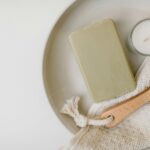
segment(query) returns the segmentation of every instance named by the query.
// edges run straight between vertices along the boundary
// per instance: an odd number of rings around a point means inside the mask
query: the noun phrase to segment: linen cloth
[[[63,150],[139,150],[150,149],[150,104],[147,104],[140,109],[134,113],[128,118],[126,120],[116,127],[111,129],[107,129],[102,126],[91,126],[87,123],[86,125],[84,121],[84,126],[80,130],[67,145],[63,147]],[[96,115],[100,115],[105,109],[118,103],[126,100],[134,96],[150,87],[150,58],[148,57],[147,57],[137,72],[136,77],[137,84],[137,88],[132,92],[118,98],[106,101],[100,103],[96,103],[92,105],[87,115],[94,118]],[[82,121],[82,117],[77,119]]]

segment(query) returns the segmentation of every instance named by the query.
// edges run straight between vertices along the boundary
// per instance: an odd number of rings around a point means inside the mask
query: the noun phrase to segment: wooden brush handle
[[[110,116],[113,116],[114,119],[110,124],[106,125],[106,127],[111,128],[119,124],[120,123],[131,114],[141,107],[142,106],[149,102],[150,102],[150,89],[147,90],[140,94],[135,97],[132,98],[124,102],[118,104],[118,105],[111,107],[105,111],[101,114],[100,118],[106,118]]]

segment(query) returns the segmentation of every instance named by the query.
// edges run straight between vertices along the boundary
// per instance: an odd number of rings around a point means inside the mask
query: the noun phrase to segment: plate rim
[[[54,30],[58,23],[61,18],[63,18],[63,17],[74,5],[75,4],[79,2],[80,1],[74,0],[69,4],[68,4],[66,8],[61,11],[57,17],[57,18],[54,22],[54,23],[51,28],[50,33],[49,31],[48,37],[46,41],[42,58],[42,79],[44,87],[44,90],[46,94],[47,100],[50,105],[50,106],[55,114],[55,115],[59,120],[62,125],[69,131],[74,134],[78,131],[73,130],[70,126],[65,123],[62,118],[60,113],[56,110],[55,105],[53,102],[52,97],[51,99],[47,86],[48,88],[46,80],[46,70],[45,72],[46,68],[45,70],[46,66],[47,54],[49,50],[48,48],[50,43],[51,43],[51,38],[53,34]]]

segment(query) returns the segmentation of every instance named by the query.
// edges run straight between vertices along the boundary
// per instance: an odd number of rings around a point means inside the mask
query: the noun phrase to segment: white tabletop
[[[72,135],[60,122],[55,115],[49,103],[44,89],[42,77],[42,61],[44,49],[51,28],[61,11],[67,7],[73,0],[4,0],[0,0],[0,70],[0,118],[0,150],[57,150],[62,145],[66,143],[72,136]]]

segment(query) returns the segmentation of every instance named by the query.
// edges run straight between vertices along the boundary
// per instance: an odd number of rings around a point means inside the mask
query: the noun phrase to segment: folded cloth
[[[81,128],[80,130],[69,143],[69,144],[64,147],[63,150],[139,150],[150,149],[150,105],[148,104],[144,106],[135,113],[133,114],[123,122],[119,125],[116,127],[111,129],[107,129],[103,127],[105,125],[112,121],[112,118],[108,118],[104,120],[94,120],[94,117],[101,114],[105,109],[118,103],[126,100],[136,95],[150,87],[150,58],[148,57],[147,57],[139,69],[136,75],[137,84],[137,88],[132,92],[118,98],[107,101],[102,102],[93,104],[90,109],[87,116],[84,116],[79,113],[78,108],[78,104],[79,98],[75,97],[68,101],[64,106],[62,110],[62,113],[67,114],[74,118],[75,123]]]

